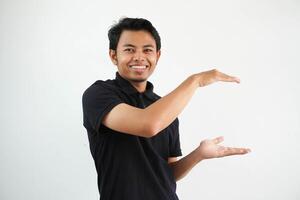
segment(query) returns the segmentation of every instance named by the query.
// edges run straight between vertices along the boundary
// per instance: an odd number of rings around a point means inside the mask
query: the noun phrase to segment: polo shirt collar
[[[116,73],[116,77],[115,79],[116,81],[123,91],[129,94],[133,94],[138,93],[136,94],[141,93],[133,86],[132,86],[130,82],[122,77],[117,71]],[[152,83],[148,81],[147,80],[146,90],[142,93],[140,94],[144,94],[148,97],[151,98],[155,98],[155,96],[153,92],[153,88],[154,88]]]

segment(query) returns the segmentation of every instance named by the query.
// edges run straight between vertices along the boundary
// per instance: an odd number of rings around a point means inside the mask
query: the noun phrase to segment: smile
[[[142,66],[129,66],[130,68],[135,69],[146,69],[148,67],[144,65]]]
[[[129,67],[131,71],[136,73],[141,74],[145,72],[146,72],[146,70],[150,67],[147,65],[130,65]]]

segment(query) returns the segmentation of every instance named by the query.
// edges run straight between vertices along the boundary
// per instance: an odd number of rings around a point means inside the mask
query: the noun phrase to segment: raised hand
[[[199,146],[196,150],[198,155],[201,159],[201,160],[205,159],[216,158],[234,155],[242,155],[250,152],[250,149],[246,148],[239,148],[227,147],[219,145],[219,143],[220,143],[224,140],[223,137],[218,137],[214,139],[207,139],[202,141]]]
[[[219,71],[215,69],[207,71],[205,71],[194,75],[198,78],[199,86],[202,87],[203,87],[210,84],[218,81],[229,82],[233,82],[240,83],[240,79],[236,77],[230,76]]]

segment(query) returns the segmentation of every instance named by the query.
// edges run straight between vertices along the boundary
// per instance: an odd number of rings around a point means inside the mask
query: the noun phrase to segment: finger
[[[224,137],[222,136],[215,138],[212,140],[214,144],[218,144],[224,140]]]
[[[220,81],[229,82],[233,82],[240,83],[240,79],[236,77],[232,76],[230,76],[221,72],[219,72],[218,80]]]
[[[222,157],[227,156],[238,155],[242,155],[250,152],[250,149],[244,148],[239,148],[225,147],[220,154]]]

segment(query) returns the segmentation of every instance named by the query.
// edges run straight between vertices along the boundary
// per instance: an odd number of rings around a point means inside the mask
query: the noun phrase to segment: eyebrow
[[[135,45],[129,44],[124,44],[123,47],[137,47]],[[154,46],[150,44],[145,45],[142,47],[146,48],[144,47],[150,47],[154,48]]]

